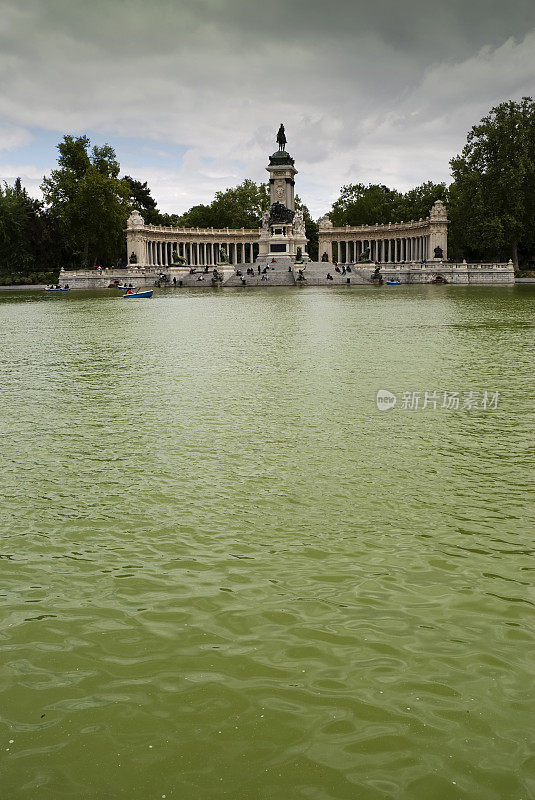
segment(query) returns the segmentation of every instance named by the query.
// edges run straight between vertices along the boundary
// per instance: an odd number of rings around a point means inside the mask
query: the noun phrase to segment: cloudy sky
[[[281,121],[285,122],[289,149],[299,170],[297,191],[316,217],[328,210],[344,182],[380,182],[404,190],[425,180],[449,180],[449,159],[463,147],[467,130],[498,102],[535,94],[535,0],[203,0],[0,0],[0,179],[12,182],[19,174],[30,192],[38,196],[41,179],[55,165],[57,143],[65,133],[87,133],[95,144],[107,141],[115,147],[124,173],[148,182],[162,210],[181,213],[195,203],[211,201],[215,191],[235,185],[246,177],[263,181],[268,156],[275,148],[275,133]]]

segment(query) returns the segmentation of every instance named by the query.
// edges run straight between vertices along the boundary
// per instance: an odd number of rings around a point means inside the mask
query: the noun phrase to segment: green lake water
[[[115,294],[13,292],[0,294],[0,512],[0,797],[4,800],[217,800],[529,800],[535,796],[533,527],[534,287],[416,287],[162,291],[149,300],[125,302]],[[397,406],[388,412],[375,408],[378,389],[394,392]],[[460,408],[443,408],[443,393],[460,392]],[[478,406],[462,409],[468,392]]]

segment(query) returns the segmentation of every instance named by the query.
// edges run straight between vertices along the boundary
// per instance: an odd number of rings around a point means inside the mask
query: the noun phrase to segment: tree
[[[57,280],[59,265],[64,262],[65,254],[61,244],[62,240],[54,219],[43,207],[41,202],[30,197],[18,177],[13,187],[6,184],[0,188],[0,283],[43,283]]]
[[[28,210],[25,205],[20,189],[20,181],[18,186],[12,187],[5,183],[3,189],[0,186],[0,272],[9,279],[25,272],[32,263],[32,256],[27,235],[28,215]]]
[[[97,262],[108,264],[116,262],[124,250],[123,232],[128,214],[129,202],[128,183],[118,178],[120,167],[111,145],[94,146],[89,153],[90,141],[87,136],[74,137],[67,134],[59,145],[58,169],[52,171],[50,177],[44,179],[41,188],[52,215],[57,218],[63,236],[75,259],[85,267]]]
[[[445,183],[440,183],[436,184],[431,181],[428,181],[408,191],[400,196],[395,214],[395,218],[389,221],[397,222],[423,219],[427,218],[433,205],[438,200],[448,203],[448,190]]]
[[[330,216],[335,226],[354,225],[373,225],[377,223],[397,222],[415,220],[428,217],[434,202],[439,198],[445,202],[448,198],[448,191],[445,183],[435,183],[428,181],[404,193],[383,185],[372,184],[366,185],[360,183],[343,186],[339,198],[333,205]]]
[[[295,195],[295,208],[302,211],[305,224],[305,232],[308,240],[307,251],[312,260],[316,261],[318,257],[318,236],[319,226],[317,222],[312,219],[308,207],[304,205],[299,196]]]
[[[141,214],[147,224],[153,224],[157,225],[162,224],[161,220],[162,216],[158,210],[156,200],[151,196],[151,191],[146,181],[143,183],[125,174],[123,181],[127,184],[131,209],[137,209]]]
[[[526,248],[533,244],[535,224],[535,104],[531,98],[525,96],[520,102],[510,101],[499,104],[468,133],[466,144],[461,153],[450,161],[454,180],[451,190],[452,212],[455,225],[459,230],[459,245],[494,256],[509,252],[516,269],[519,259],[519,249]]]
[[[402,196],[395,190],[390,189],[386,186],[373,184],[366,185],[359,183],[342,186],[339,199],[333,204],[331,215],[334,226],[355,225],[372,225],[376,223],[382,223],[393,221],[397,213],[397,206]]]
[[[210,205],[199,205],[193,207],[178,219],[178,224],[187,227],[242,228],[256,228],[260,226],[262,211],[269,207],[269,190],[266,183],[258,184],[246,178],[239,186],[218,192]]]

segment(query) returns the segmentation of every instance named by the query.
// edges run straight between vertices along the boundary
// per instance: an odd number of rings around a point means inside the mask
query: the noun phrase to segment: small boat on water
[[[148,291],[134,292],[127,293],[123,295],[123,299],[132,299],[151,298],[153,295],[153,290],[146,290]]]
[[[402,283],[402,282],[398,280],[399,281],[386,281],[386,285],[401,285]]]
[[[45,290],[47,292],[59,292],[70,291],[70,287],[68,285],[63,287],[56,286],[58,287],[46,287]]]

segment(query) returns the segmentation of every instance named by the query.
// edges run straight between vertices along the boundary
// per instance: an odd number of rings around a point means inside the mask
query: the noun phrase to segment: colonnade
[[[224,251],[229,258],[231,263],[253,263],[258,253],[258,244],[250,241],[238,242],[197,241],[183,241],[156,239],[147,239],[144,243],[144,254],[143,262],[148,266],[159,266],[163,267],[172,266],[174,252],[186,260],[187,265],[194,266],[214,266],[221,260],[221,255]]]
[[[368,247],[371,261],[381,263],[393,263],[423,261],[430,258],[430,239],[429,235],[404,237],[354,240],[355,239],[333,239],[327,242],[324,237],[320,237],[320,259],[325,251],[331,260],[341,263],[356,263]]]

